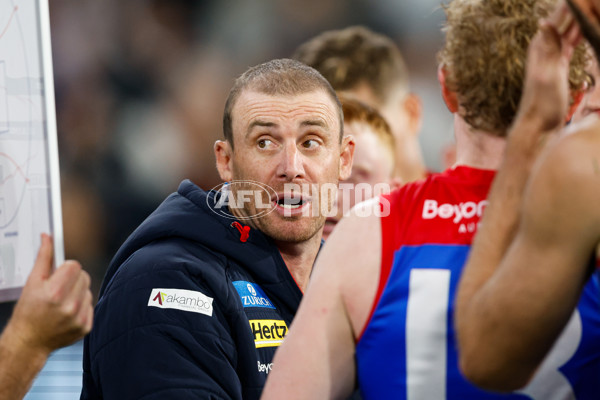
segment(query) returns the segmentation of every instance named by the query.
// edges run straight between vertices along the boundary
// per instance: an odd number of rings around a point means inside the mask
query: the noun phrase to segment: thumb
[[[36,277],[40,279],[45,279],[49,277],[52,273],[53,257],[53,243],[52,238],[48,235],[42,232],[41,237],[41,243],[40,248],[38,252],[36,260],[30,275]]]

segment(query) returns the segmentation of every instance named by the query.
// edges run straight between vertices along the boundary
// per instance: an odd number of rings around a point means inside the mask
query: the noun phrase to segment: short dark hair
[[[399,49],[393,40],[386,36],[374,32],[363,26],[352,26],[343,29],[326,31],[300,45],[292,57],[318,70],[331,84],[336,91],[351,90],[363,82],[368,84],[379,101],[385,103],[393,88],[400,87],[408,93],[409,87],[408,69]]]
[[[250,68],[236,79],[226,101],[223,117],[223,131],[225,139],[233,146],[232,113],[233,108],[241,93],[245,90],[251,90],[270,95],[276,95],[291,96],[319,90],[323,90],[329,95],[336,106],[340,123],[340,144],[343,136],[343,114],[340,102],[335,92],[327,80],[316,70],[298,61],[289,59],[276,59]]]

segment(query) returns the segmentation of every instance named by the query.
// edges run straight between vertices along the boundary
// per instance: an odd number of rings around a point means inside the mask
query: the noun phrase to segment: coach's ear
[[[566,122],[570,121],[579,106],[580,105],[587,90],[584,87],[584,89],[574,92],[572,96],[572,102],[569,107],[566,117]]]
[[[442,96],[446,105],[450,112],[454,114],[458,112],[458,101],[456,95],[456,93],[447,88],[446,82],[446,78],[447,72],[443,64],[439,64],[437,73],[439,84],[440,82],[442,92]]]
[[[355,147],[355,143],[354,139],[352,135],[347,135],[343,137],[341,148],[339,171],[339,180],[345,180],[349,178],[351,174],[352,170],[353,160]]]
[[[217,140],[214,145],[214,150],[216,161],[216,166],[218,171],[221,178],[224,182],[229,182],[233,179],[232,172],[232,150],[229,141]]]

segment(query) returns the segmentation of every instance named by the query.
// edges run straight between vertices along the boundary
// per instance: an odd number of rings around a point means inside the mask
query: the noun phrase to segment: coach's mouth
[[[277,211],[282,214],[286,216],[293,216],[300,215],[310,206],[311,202],[311,197],[303,194],[283,193],[277,193],[277,195],[273,196],[272,201]]]

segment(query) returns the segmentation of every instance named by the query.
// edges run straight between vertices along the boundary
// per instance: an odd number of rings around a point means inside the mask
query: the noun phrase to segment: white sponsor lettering
[[[273,307],[273,306],[267,299],[262,297],[248,296],[242,296],[244,306],[252,306],[261,305],[269,307]]]
[[[156,307],[166,309],[175,309],[183,311],[194,312],[212,316],[213,310],[213,298],[209,297],[198,291],[194,291],[178,289],[153,288],[148,301],[148,306]]]
[[[440,204],[435,200],[427,199],[424,203],[422,214],[422,219],[433,219],[437,217],[444,219],[448,219],[452,218],[452,220],[456,225],[464,219],[469,219],[475,217],[481,218],[484,210],[488,203],[486,199],[476,203],[472,201],[456,204],[452,204],[446,203]]]
[[[264,372],[268,375],[269,373],[272,369],[273,363],[262,364],[260,361],[257,361],[258,365],[258,371],[260,372]]]

